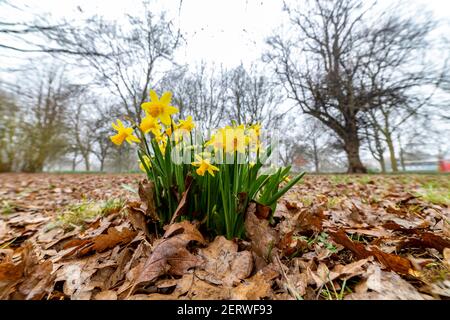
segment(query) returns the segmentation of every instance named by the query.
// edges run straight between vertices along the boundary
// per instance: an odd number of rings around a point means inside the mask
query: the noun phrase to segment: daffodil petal
[[[171,106],[168,106],[166,110],[167,113],[171,115],[172,114],[178,113],[179,111],[179,109],[175,107]]]
[[[153,90],[150,90],[150,91],[149,95],[152,102],[158,102],[159,100],[157,93]]]
[[[172,93],[170,92],[164,92],[162,96],[161,95],[160,103],[165,104],[163,105],[167,105],[170,104],[172,96]]]
[[[169,114],[167,113],[163,113],[165,114],[161,114],[160,117],[161,122],[165,125],[168,126],[171,124],[171,118]]]

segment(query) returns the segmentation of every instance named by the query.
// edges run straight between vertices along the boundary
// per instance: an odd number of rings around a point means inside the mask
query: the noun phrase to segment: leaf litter
[[[246,213],[245,226],[247,236],[245,240],[228,240],[222,236],[214,237],[200,230],[197,222],[180,221],[169,224],[162,233],[157,234],[155,209],[151,195],[152,186],[139,175],[111,175],[1,174],[0,201],[2,205],[0,219],[0,299],[91,299],[95,300],[216,299],[421,299],[450,299],[450,210],[447,199],[439,203],[423,195],[424,186],[431,183],[450,188],[445,176],[310,176],[286,194],[279,202],[275,213],[258,203],[251,203]],[[177,215],[183,216],[184,196],[179,194],[180,202]],[[137,194],[122,186],[137,186]]]

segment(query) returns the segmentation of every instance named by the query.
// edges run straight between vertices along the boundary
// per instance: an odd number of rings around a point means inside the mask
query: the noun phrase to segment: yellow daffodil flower
[[[235,153],[233,152],[245,153],[246,151],[246,138],[245,138],[243,126],[241,124],[241,126],[234,128],[229,128],[225,130],[225,151],[228,153]]]
[[[214,171],[219,171],[219,168],[211,164],[209,160],[203,158],[198,155],[196,155],[197,162],[192,162],[193,167],[194,166],[199,168],[197,170],[196,168],[196,173],[201,176],[204,176],[207,171],[211,176],[214,176]]]
[[[156,118],[152,117],[151,115],[147,114],[142,120],[140,126],[140,128],[144,133],[148,133],[150,131],[154,133],[155,135],[160,133],[161,127]]]
[[[212,135],[210,140],[206,142],[205,146],[213,146],[213,147],[215,151],[220,150],[222,150],[224,147],[224,137],[223,130],[221,129],[219,129],[217,133]]]
[[[190,132],[195,128],[195,124],[192,119],[192,116],[188,116],[185,120],[179,120],[179,125],[176,127],[179,129],[185,130]]]
[[[178,109],[170,105],[172,96],[172,92],[166,92],[159,98],[157,94],[154,90],[150,90],[150,102],[146,102],[141,105],[142,109],[143,109],[154,118],[159,119],[164,125],[169,126],[171,123],[171,115],[177,113]]]
[[[159,133],[155,134],[155,139],[158,143],[160,150],[162,154],[165,154],[165,151],[167,144],[168,137],[164,135],[164,133],[157,132]]]
[[[256,136],[260,137],[258,136],[260,136],[261,125],[259,124],[255,124],[251,126],[250,127],[249,129],[255,132]]]
[[[151,161],[149,157],[145,155],[144,154],[143,159],[144,161],[146,166],[148,167],[146,168],[150,168],[151,166]],[[139,167],[141,171],[146,172],[144,164],[140,161],[139,162]]]
[[[117,123],[118,124],[112,123],[112,127],[117,131],[116,135],[110,137],[111,141],[115,144],[117,145],[121,145],[124,141],[126,141],[130,144],[132,144],[132,142],[140,143],[140,141],[137,137],[133,135],[133,128],[128,128],[124,126],[122,122],[118,118]]]

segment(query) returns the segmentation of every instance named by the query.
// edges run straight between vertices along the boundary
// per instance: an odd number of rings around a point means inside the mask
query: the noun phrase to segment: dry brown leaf
[[[247,251],[238,252],[238,244],[229,240],[222,236],[217,236],[209,246],[199,251],[199,255],[203,258],[205,262],[202,266],[204,273],[197,271],[197,276],[212,283],[219,284],[230,287],[249,276],[253,268],[253,260],[251,252]]]
[[[450,248],[445,248],[443,251],[443,258],[444,258],[443,262],[446,267],[450,270]]]
[[[269,224],[268,220],[264,220],[260,219],[255,215],[256,205],[255,203],[250,203],[246,214],[245,223],[245,228],[247,236],[251,241],[252,250],[257,254],[263,258],[267,259],[273,248],[277,245],[278,241],[276,232]]]
[[[342,245],[349,250],[359,259],[364,259],[370,256],[370,254],[365,248],[365,246],[359,243],[355,243],[347,237],[346,233],[342,230],[340,230],[336,232],[329,232],[333,240],[337,243]]]
[[[334,241],[342,245],[354,253],[357,258],[362,259],[373,256],[388,269],[402,274],[412,274],[413,267],[411,263],[408,259],[392,254],[383,252],[373,245],[370,250],[367,250],[363,244],[354,242],[348,238],[344,231],[340,230],[338,232],[329,232]]]
[[[94,300],[117,300],[117,293],[114,291],[110,290],[106,290],[98,293],[94,296]]]
[[[147,218],[144,211],[139,207],[139,203],[135,202],[131,202],[133,203],[128,203],[127,207],[128,217],[133,227],[136,231],[142,231],[146,236],[150,241],[152,239],[150,233],[148,229],[147,220]]]
[[[66,244],[65,249],[74,246],[77,247],[65,256],[69,256],[75,254],[79,257],[81,257],[89,254],[95,252],[101,253],[118,245],[128,244],[137,234],[136,232],[131,230],[127,228],[123,228],[120,232],[116,227],[111,227],[107,230],[107,234],[101,234],[93,238],[94,239],[78,240],[76,239]]]
[[[25,300],[38,300],[42,299],[45,295],[50,294],[53,288],[54,275],[52,273],[53,269],[53,265],[51,261],[47,260],[41,264],[37,264],[30,272],[29,274],[25,275],[22,283],[18,287],[18,291],[23,295]]]
[[[339,278],[347,280],[353,277],[358,276],[362,274],[366,271],[364,267],[371,258],[366,258],[351,263],[346,265],[336,265],[330,272],[325,264],[321,263],[318,268],[316,273],[311,272],[311,274],[316,283],[316,286],[319,287],[323,286],[324,284]]]
[[[442,253],[445,248],[450,248],[450,241],[430,232],[417,232],[417,238],[411,238],[399,244],[399,248],[434,248]]]
[[[392,254],[384,252],[375,247],[371,247],[370,251],[377,259],[381,263],[388,269],[404,275],[410,274],[414,274],[413,271],[413,267],[411,263],[408,259]]]
[[[231,300],[257,300],[271,296],[271,289],[272,283],[275,278],[279,276],[279,274],[276,268],[273,264],[271,264],[259,271],[253,276],[245,280],[240,284],[236,287],[231,290]]]
[[[353,300],[422,300],[430,298],[421,294],[410,284],[404,280],[398,275],[392,272],[388,272],[382,271],[377,265],[370,265],[365,276],[366,279],[364,283],[360,285],[357,292],[347,295],[344,299]]]
[[[5,236],[6,237],[7,233],[8,235],[9,230],[8,226],[6,222],[2,220],[0,220],[0,244]]]
[[[195,225],[187,221],[183,221],[169,226],[163,238],[158,240],[150,257],[141,265],[140,274],[134,282],[134,286],[145,283],[149,283],[153,281],[162,274],[183,275],[188,269],[202,264],[202,259],[190,253],[186,248],[187,244],[192,241],[196,241],[203,245],[205,241]]]
[[[302,239],[298,237],[294,237],[294,231],[285,234],[281,239],[278,244],[278,247],[281,251],[283,256],[290,256],[295,253],[300,252],[305,249],[309,247],[307,241]]]
[[[187,175],[185,181],[185,190],[182,194],[181,198],[177,207],[171,218],[170,224],[173,224],[176,220],[179,217],[185,214],[186,209],[188,204],[187,201],[187,195],[189,194],[190,188],[192,184],[193,178],[191,175]]]
[[[21,254],[21,261],[17,264],[15,264],[9,259],[0,264],[0,299],[5,299],[9,298],[18,299],[24,299],[28,300],[33,299],[41,299],[51,291],[54,277],[52,274],[53,265],[51,261],[46,261],[40,264],[32,244],[27,241],[24,245]]]
[[[139,182],[139,186],[138,191],[139,196],[144,205],[144,209],[145,213],[152,221],[157,222],[159,221],[159,218],[156,212],[156,206],[154,198],[155,190],[154,183],[145,179],[143,181]]]
[[[272,210],[269,206],[266,206],[259,203],[256,203],[256,207],[255,214],[259,219],[266,219],[266,220],[270,217]]]
[[[230,289],[208,283],[208,282],[200,279],[194,274],[186,274],[179,280],[176,288],[170,298],[173,299],[179,299],[181,298],[193,300],[215,300],[230,299]]]

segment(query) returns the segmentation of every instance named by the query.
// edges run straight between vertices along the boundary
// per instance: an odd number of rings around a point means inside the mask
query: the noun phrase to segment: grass
[[[296,237],[293,239],[297,238],[301,240],[303,240],[307,242],[308,247],[310,247],[315,243],[321,244],[326,248],[332,252],[335,253],[337,252],[337,247],[333,245],[333,243],[329,241],[328,242],[329,235],[325,232],[323,232],[317,235],[314,235],[308,238],[304,236]]]
[[[330,197],[327,199],[327,203],[326,205],[328,209],[335,208],[341,203],[342,199],[339,197]]]
[[[5,215],[7,215],[15,212],[16,206],[11,201],[7,201],[5,200],[1,202],[3,203],[2,204],[0,208],[0,214]]]
[[[304,207],[308,207],[312,206],[313,202],[314,202],[314,198],[309,196],[307,196],[299,198],[299,200],[303,205]]]
[[[423,186],[420,191],[417,192],[418,196],[422,198],[425,201],[432,203],[436,205],[450,205],[450,189],[446,188],[436,187],[435,184],[428,184],[424,186]]]
[[[344,280],[341,285],[341,290],[340,288],[339,292],[337,291],[333,281],[330,280],[329,283],[332,290],[328,287],[327,283],[324,284],[322,289],[320,292],[320,296],[325,299],[328,300],[343,300],[345,295],[349,293],[352,293],[352,291],[347,285],[347,280]]]
[[[78,226],[84,227],[86,222],[101,216],[105,216],[120,211],[123,207],[125,203],[123,199],[112,199],[102,202],[86,201],[76,204],[72,204],[68,206],[59,213],[54,221],[49,224],[48,229],[51,229],[56,227],[60,227],[64,229],[72,229]]]

